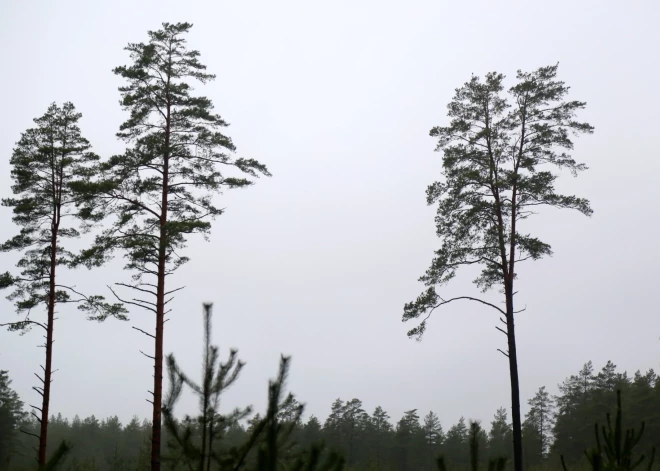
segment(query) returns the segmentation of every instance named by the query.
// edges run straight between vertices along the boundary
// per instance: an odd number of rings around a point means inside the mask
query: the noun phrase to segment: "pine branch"
[[[25,321],[21,321],[6,323],[0,324],[0,327],[8,326],[11,328],[12,326],[16,326],[18,328],[23,325],[28,324],[32,324],[37,325],[41,327],[45,330],[47,331],[47,329],[45,325],[41,323],[35,321],[29,320],[23,320]]]
[[[131,328],[141,332],[146,335],[150,337],[155,339],[155,336],[141,329],[134,326]]]

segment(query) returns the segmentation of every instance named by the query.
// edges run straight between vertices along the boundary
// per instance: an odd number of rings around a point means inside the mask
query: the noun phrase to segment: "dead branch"
[[[497,349],[498,351],[508,358],[509,356],[509,354],[504,352],[503,350],[499,349]]]
[[[141,329],[134,326],[131,327],[136,330],[137,330],[150,337],[154,339],[155,339],[155,336]]]
[[[154,296],[158,295],[153,291],[142,288],[140,288],[136,285],[134,285],[126,283],[115,283],[116,285],[121,286],[127,287],[133,289],[150,294]]]
[[[168,298],[168,299],[164,301],[163,305],[165,306],[166,305],[175,298],[173,297],[172,297]]]
[[[144,355],[144,356],[153,360],[155,360],[155,357],[153,356],[151,356],[143,352],[144,351],[139,350],[140,353]]]
[[[500,328],[501,327],[495,326],[495,328],[501,332],[506,335],[508,335],[507,332]]]
[[[147,305],[156,306],[156,303],[144,300],[138,298],[134,298],[131,300],[137,303],[141,303]]]
[[[185,288],[185,286],[181,286],[183,287],[176,288],[170,291],[164,293],[164,295],[168,295],[181,290]]]
[[[121,302],[125,304],[135,305],[136,306],[153,312],[156,313],[156,310],[148,306],[145,306],[132,301],[128,301],[123,299],[119,297],[113,289],[109,286],[107,286],[116,298]]]
[[[32,436],[38,439],[40,439],[41,438],[37,435],[33,433],[26,431],[22,429],[20,429],[20,432],[24,433],[24,434]]]

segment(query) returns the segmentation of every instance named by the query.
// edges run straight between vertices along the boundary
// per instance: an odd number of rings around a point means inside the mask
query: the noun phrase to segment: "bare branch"
[[[143,288],[139,288],[138,286],[125,283],[115,283],[116,285],[130,288],[156,296],[158,295],[154,292]]]
[[[508,358],[509,357],[508,353],[506,353],[502,350],[501,349],[497,349],[498,351]]]
[[[164,293],[165,297],[166,296],[173,293],[183,289],[185,288],[185,286],[181,286],[183,287],[176,288],[170,291]]]
[[[506,331],[497,326],[494,327],[501,332],[506,335],[508,335]]]
[[[468,300],[478,302],[491,307],[495,309],[501,313],[506,316],[506,312],[501,309],[493,304],[483,300],[477,298],[466,296],[460,296],[462,297],[457,297],[446,300],[442,298],[440,303],[432,308],[435,309],[445,304],[458,300]]]
[[[40,439],[41,438],[37,435],[33,433],[26,431],[22,429],[20,429],[20,432],[25,433],[23,434],[29,435],[38,439]]]
[[[115,297],[121,302],[125,304],[135,305],[136,306],[153,312],[156,313],[156,310],[148,306],[145,306],[136,302],[132,301],[128,301],[123,299],[119,297],[113,289],[109,286],[108,287]]]
[[[155,336],[141,329],[134,326],[132,326],[132,328],[143,333],[144,334],[150,337],[155,339]]]
[[[131,300],[137,303],[140,303],[148,305],[157,306],[156,303],[144,300],[138,298],[134,298]]]
[[[140,353],[144,355],[144,356],[153,360],[155,360],[155,357],[153,356],[151,356],[143,352],[144,351],[139,350]]]

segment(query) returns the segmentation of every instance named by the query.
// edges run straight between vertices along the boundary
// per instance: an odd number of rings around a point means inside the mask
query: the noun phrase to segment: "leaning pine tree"
[[[430,135],[438,138],[437,150],[443,149],[443,181],[431,184],[427,190],[428,205],[438,204],[436,220],[437,234],[443,241],[425,275],[419,279],[429,288],[414,301],[404,306],[403,321],[423,318],[418,326],[409,331],[408,335],[419,339],[424,334],[428,318],[435,309],[457,300],[475,301],[491,307],[503,316],[504,329],[497,328],[507,336],[509,366],[511,389],[515,471],[522,471],[521,421],[518,372],[514,323],[514,285],[517,263],[551,254],[550,246],[532,235],[521,232],[519,223],[533,214],[538,206],[574,209],[588,216],[592,214],[589,202],[582,198],[557,194],[553,185],[558,176],[550,170],[565,168],[575,175],[587,167],[578,163],[565,151],[573,148],[570,134],[593,133],[591,125],[575,121],[575,112],[586,107],[584,102],[564,100],[570,88],[556,78],[558,65],[540,68],[532,73],[517,72],[518,83],[508,90],[509,101],[503,94],[503,74],[488,73],[484,82],[475,76],[458,90],[448,106],[449,126],[432,128]],[[495,286],[501,287],[504,295],[505,308],[472,296],[442,298],[435,288],[448,284],[461,266],[479,265],[482,269],[474,283],[484,292]]]
[[[72,285],[63,283],[59,268],[73,265],[75,256],[62,245],[64,240],[77,238],[90,227],[89,221],[95,219],[97,206],[91,200],[84,215],[75,208],[86,196],[73,189],[93,177],[99,157],[90,151],[91,145],[81,134],[78,122],[81,117],[72,103],[65,103],[61,108],[53,103],[42,117],[35,119],[36,126],[23,133],[10,159],[14,198],[3,199],[2,204],[13,209],[13,220],[21,229],[19,234],[2,244],[0,251],[20,251],[23,255],[16,266],[21,270],[19,274],[4,273],[0,278],[0,287],[10,287],[14,289],[9,299],[14,301],[18,313],[23,316],[22,320],[1,324],[13,331],[25,332],[35,325],[44,331],[45,362],[42,375],[36,374],[42,385],[33,388],[41,397],[41,407],[32,406],[39,414],[32,412],[40,424],[38,454],[38,466],[46,466],[48,424],[52,374],[55,313],[59,305],[75,304],[88,314],[88,318],[100,321],[110,316],[125,320],[125,310],[121,304],[107,304],[102,296],[86,296]],[[37,320],[34,313],[41,307],[46,308],[45,320]]]
[[[181,288],[166,289],[166,278],[189,259],[180,255],[189,235],[195,233],[209,234],[210,220],[223,212],[213,204],[212,196],[225,188],[242,188],[252,184],[252,180],[226,176],[222,168],[232,167],[248,177],[271,176],[266,167],[255,160],[231,157],[235,148],[230,138],[219,131],[228,125],[219,115],[213,113],[213,104],[208,98],[192,96],[189,82],[194,79],[204,84],[214,78],[198,60],[199,52],[187,49],[184,36],[193,25],[186,23],[171,24],[164,23],[161,30],[149,32],[149,43],[128,44],[132,65],[118,67],[113,71],[128,83],[120,89],[124,109],[130,112],[128,120],[121,126],[118,137],[133,145],[125,153],[112,157],[101,166],[104,177],[85,189],[95,200],[101,197],[106,203],[106,214],[115,214],[114,222],[97,240],[94,248],[83,253],[82,258],[88,264],[99,263],[115,249],[123,250],[128,261],[126,268],[135,272],[131,282],[116,284],[134,291],[137,297],[125,302],[153,312],[155,316],[155,332],[148,335],[154,339],[154,369],[151,470],[160,470],[164,324],[167,304],[171,294]]]

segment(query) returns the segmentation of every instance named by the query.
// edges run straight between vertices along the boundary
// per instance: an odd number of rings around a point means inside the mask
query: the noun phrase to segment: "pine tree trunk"
[[[152,424],[151,465],[151,471],[160,471],[161,438],[162,420],[161,422],[162,408],[163,355],[164,318],[165,304],[166,249],[168,236],[166,226],[167,222],[168,200],[169,165],[170,127],[170,106],[168,102],[165,135],[165,147],[163,169],[160,228],[159,239],[157,286],[156,297],[156,321],[154,367],[153,411]]]
[[[520,399],[518,371],[514,319],[513,294],[513,281],[508,279],[505,284],[507,333],[511,391],[512,411],[514,471],[523,471],[522,433],[522,424],[520,410]]]
[[[56,284],[55,286],[57,247],[57,233],[59,224],[58,217],[59,208],[55,208],[53,215],[53,220],[51,226],[50,271],[49,276],[49,286],[45,345],[46,355],[44,370],[42,397],[38,455],[38,464],[40,468],[46,465],[47,449],[48,425],[50,396],[52,377],[52,356]]]
[[[54,309],[54,296],[50,296],[48,310],[48,316],[46,340],[46,359],[44,371],[41,415],[39,440],[38,461],[40,467],[45,466],[47,455],[47,445],[48,425],[50,394],[50,387],[52,372],[52,355],[53,333]],[[54,287],[54,283],[50,285]]]
[[[153,407],[152,428],[151,459],[151,471],[160,471],[161,431],[161,423],[162,401],[163,358],[164,290],[165,287],[164,272],[165,263],[164,250],[160,249],[163,255],[159,257],[159,269],[157,289],[156,329],[155,336],[154,371]]]

